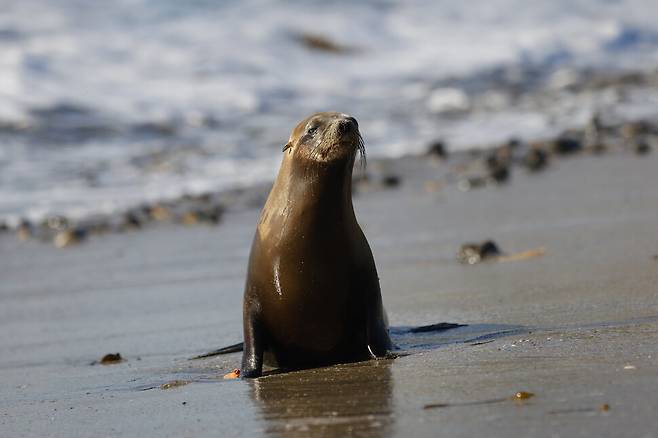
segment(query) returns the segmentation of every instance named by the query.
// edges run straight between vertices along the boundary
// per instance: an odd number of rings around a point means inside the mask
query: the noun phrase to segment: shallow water
[[[283,2],[274,0],[226,1],[220,3],[135,0],[109,2],[17,0],[4,3],[0,24],[0,217],[36,219],[55,211],[77,217],[93,212],[109,212],[146,201],[271,180],[278,164],[280,149],[294,123],[313,111],[335,109],[357,116],[371,156],[396,156],[421,150],[431,141],[444,137],[453,148],[493,145],[512,136],[532,138],[555,134],[564,128],[585,123],[595,110],[611,117],[632,118],[655,114],[658,95],[653,88],[614,79],[612,86],[585,87],[599,75],[629,70],[651,75],[658,63],[658,10],[650,0],[524,2],[516,0],[481,1],[464,4],[445,1]],[[320,36],[344,51],[313,50],[303,44],[302,35]]]

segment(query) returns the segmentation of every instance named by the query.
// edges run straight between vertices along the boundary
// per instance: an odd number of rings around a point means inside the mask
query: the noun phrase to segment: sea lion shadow
[[[398,349],[396,352],[404,354],[412,354],[421,350],[437,349],[448,345],[460,343],[478,345],[492,342],[499,338],[507,337],[530,332],[529,328],[520,325],[500,324],[485,324],[453,325],[443,323],[430,326],[415,327],[407,326],[390,327],[389,331],[392,341]],[[431,327],[438,327],[436,330]],[[446,328],[441,328],[445,324]]]
[[[420,351],[440,348],[447,345],[461,343],[478,345],[488,343],[500,338],[531,332],[530,328],[520,325],[498,324],[469,324],[439,323],[425,326],[399,326],[389,327],[389,334],[394,347],[393,356],[411,354]],[[190,360],[204,359],[215,356],[229,354],[243,351],[243,341],[210,352],[192,357]]]

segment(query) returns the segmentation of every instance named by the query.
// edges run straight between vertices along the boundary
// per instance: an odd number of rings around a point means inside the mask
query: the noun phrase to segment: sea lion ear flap
[[[284,152],[292,147],[292,143],[290,142],[289,142],[283,147],[282,152]]]

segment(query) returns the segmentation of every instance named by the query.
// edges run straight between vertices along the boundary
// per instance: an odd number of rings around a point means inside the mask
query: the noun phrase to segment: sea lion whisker
[[[367,162],[365,146],[364,140],[360,134],[358,134],[357,145],[358,151],[359,149],[360,159],[360,166],[362,171],[365,171],[367,166]]]

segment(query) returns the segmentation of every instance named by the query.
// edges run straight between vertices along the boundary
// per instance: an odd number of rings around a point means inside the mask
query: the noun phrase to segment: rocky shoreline
[[[364,192],[395,189],[409,179],[421,178],[425,192],[433,193],[452,185],[465,192],[492,185],[498,186],[510,183],[513,173],[522,170],[536,174],[548,168],[556,161],[576,156],[597,156],[603,154],[627,154],[646,155],[658,147],[658,124],[644,120],[622,123],[607,123],[595,115],[585,127],[566,131],[554,138],[526,142],[513,138],[504,144],[492,148],[453,152],[445,142],[439,140],[429,145],[425,154],[404,157],[397,159],[387,158],[372,160],[367,169],[356,169],[353,188],[355,197]],[[225,213],[261,207],[270,188],[270,182],[247,187],[185,196],[174,199],[142,204],[116,214],[94,215],[78,220],[60,215],[50,216],[37,223],[24,219],[12,226],[0,220],[0,233],[13,233],[21,240],[36,240],[63,248],[84,242],[91,236],[109,233],[135,231],[157,224],[197,225],[214,226],[220,224]],[[421,173],[416,165],[413,171],[405,171],[405,160],[423,164]]]

